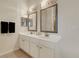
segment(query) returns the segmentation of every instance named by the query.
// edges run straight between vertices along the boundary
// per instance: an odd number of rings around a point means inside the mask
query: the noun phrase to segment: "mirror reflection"
[[[37,12],[35,12],[29,15],[29,31],[36,31],[37,29]]]
[[[40,23],[41,27],[41,31],[44,32],[55,32],[56,34],[57,30],[57,5],[58,4],[54,5],[45,9],[42,9],[40,13],[41,13],[41,20],[40,18],[41,22]]]

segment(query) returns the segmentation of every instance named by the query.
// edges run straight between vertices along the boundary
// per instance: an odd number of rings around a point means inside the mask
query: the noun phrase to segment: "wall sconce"
[[[35,5],[31,6],[29,9],[29,13],[31,13],[37,10],[37,6]]]
[[[56,4],[57,0],[44,0],[41,2],[41,6],[42,10],[44,8],[46,8],[54,4]]]
[[[46,4],[48,0],[43,0],[41,3],[41,8],[47,7],[46,6]]]

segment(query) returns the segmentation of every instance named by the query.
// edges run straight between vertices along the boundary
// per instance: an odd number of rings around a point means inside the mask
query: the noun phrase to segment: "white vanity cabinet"
[[[29,50],[30,50],[29,43],[29,38],[23,35],[18,36],[20,37],[20,49],[24,50],[26,52],[29,54],[30,53]]]
[[[38,44],[39,46],[39,40],[35,38],[30,37],[30,55],[35,58],[39,57],[39,49]]]
[[[34,42],[30,41],[30,50],[31,56],[36,57],[34,58],[39,58],[37,57],[42,58],[49,58],[54,57],[54,53],[52,53],[53,49],[45,46],[43,45],[38,44]]]
[[[41,45],[40,50],[40,58],[51,58],[53,56],[51,55],[52,49],[48,47],[47,47]]]
[[[23,35],[21,35],[19,36],[20,42],[19,40],[20,44],[20,48],[23,50],[24,50],[25,40],[23,37]]]
[[[44,40],[40,40],[40,46],[39,44],[40,52],[40,58],[54,58],[55,56],[55,47],[53,43],[51,42],[46,41]]]
[[[32,57],[37,58],[39,57],[39,49],[38,45],[33,42],[30,42],[30,53]]]
[[[29,44],[30,40],[29,42],[29,37],[26,37],[25,41],[26,39],[25,43],[25,47],[26,47],[25,51],[29,54],[30,54],[30,42]]]
[[[36,57],[43,58],[50,58],[54,57],[54,53],[55,51],[54,50],[54,46],[52,45],[53,44],[47,41],[42,40],[34,38],[31,38],[30,36],[30,50],[31,56],[35,57],[36,59]],[[51,48],[52,46],[53,48]]]
[[[42,40],[38,38],[38,39],[34,37],[27,36],[23,35],[25,36],[21,35],[20,36],[20,48],[29,54],[31,54],[29,55],[35,58],[54,58],[55,57],[55,53],[54,44],[53,46],[52,42],[47,42],[49,41]]]

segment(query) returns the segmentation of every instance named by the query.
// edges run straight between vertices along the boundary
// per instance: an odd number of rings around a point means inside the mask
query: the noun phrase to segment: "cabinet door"
[[[24,41],[25,41],[22,37],[21,35],[20,37],[20,47],[23,51],[24,47]]]
[[[39,47],[37,46],[38,45],[33,42],[30,42],[30,53],[32,57],[38,58],[39,56]]]
[[[24,51],[28,53],[29,55],[29,48],[30,50],[29,45],[29,41],[26,37],[24,44]]]
[[[40,58],[49,58],[53,57],[52,54],[52,49],[48,47],[44,46],[41,46],[40,49]]]
[[[26,52],[29,53],[29,41],[28,37],[26,37],[22,35],[21,37],[20,35],[20,48]]]

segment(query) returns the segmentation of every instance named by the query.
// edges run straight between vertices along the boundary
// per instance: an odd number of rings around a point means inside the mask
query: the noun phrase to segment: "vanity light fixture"
[[[41,8],[45,7],[48,0],[43,0],[41,3]]]

